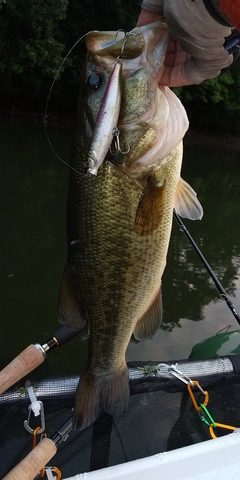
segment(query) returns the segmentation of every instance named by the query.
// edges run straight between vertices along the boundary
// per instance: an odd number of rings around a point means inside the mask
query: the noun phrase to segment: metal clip
[[[40,427],[37,432],[39,434],[43,433],[45,429],[45,422],[44,407],[42,402],[41,401],[37,401],[32,404],[30,404],[28,408],[29,412],[28,415],[28,419],[24,421],[24,427],[28,432],[33,434],[35,430],[36,429],[32,429],[29,424],[31,415],[32,410],[33,411],[35,418],[36,416],[40,415]],[[35,404],[38,403],[39,410],[39,414],[37,415],[34,412]]]
[[[171,365],[169,368],[170,373],[177,378],[187,385],[191,384],[189,385],[193,386],[194,385],[193,381],[188,376],[183,373],[178,369],[177,368],[177,364],[175,365]]]
[[[110,151],[112,155],[117,155],[118,153],[122,153],[123,155],[129,153],[130,149],[129,145],[128,148],[126,151],[122,151],[120,145],[119,137],[120,133],[119,129],[116,127],[114,128],[113,129],[113,144],[114,148],[110,147]]]
[[[204,396],[204,401],[202,405],[204,405],[205,408],[207,405],[209,400],[209,396],[208,391],[204,391],[200,385],[198,381],[194,381],[193,380],[192,385],[188,384],[187,386],[191,399],[196,410],[200,411],[201,409],[202,411],[202,406],[199,406],[196,401],[195,397],[192,391],[191,386],[195,386],[199,389]]]

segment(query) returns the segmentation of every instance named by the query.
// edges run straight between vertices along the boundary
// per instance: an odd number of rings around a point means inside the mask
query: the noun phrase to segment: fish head
[[[144,48],[144,39],[140,29],[136,28],[126,36],[124,32],[120,30],[119,32],[113,31],[92,31],[87,34],[85,39],[85,43],[87,51],[86,59],[81,73],[80,82],[80,91],[77,114],[78,120],[82,120],[81,124],[87,135],[88,139],[90,138],[94,129],[99,111],[114,67],[119,57],[132,59],[141,54]],[[86,129],[84,129],[84,124],[86,125]]]
[[[184,107],[174,93],[167,87],[159,87],[158,85],[165,68],[164,62],[169,41],[169,36],[166,25],[162,20],[140,27],[136,27],[127,34],[122,31],[114,32],[103,32],[95,31],[87,33],[85,42],[87,50],[86,61],[82,76],[78,118],[81,122],[80,128],[84,135],[84,146],[89,146],[99,113],[110,78],[117,61],[121,60],[122,64],[121,89],[121,101],[118,119],[116,126],[119,132],[118,148],[116,155],[108,152],[106,158],[118,168],[133,176],[155,164],[159,165],[159,161],[167,156],[181,141],[188,127],[188,121]]]

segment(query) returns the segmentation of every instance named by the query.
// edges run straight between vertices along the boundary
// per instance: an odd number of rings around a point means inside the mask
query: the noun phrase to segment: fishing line
[[[240,325],[240,316],[238,312],[228,296],[225,290],[216,276],[208,263],[202,253],[193,239],[182,221],[174,209],[174,216],[176,220],[180,227],[180,231],[182,231],[186,236],[192,245],[194,249],[200,258],[215,284],[219,293],[220,293],[220,299],[225,301],[235,318],[238,322]]]
[[[126,451],[124,447],[124,443],[118,428],[117,427],[116,423],[113,417],[113,425],[115,429],[118,436],[119,440],[122,450],[124,457],[125,462],[128,462],[129,460],[127,456],[127,455]]]
[[[59,159],[67,166],[76,173],[82,176],[88,176],[88,173],[83,174],[73,167],[58,154],[53,146],[47,131],[47,116],[49,103],[53,88],[64,64],[71,53],[78,43],[89,33],[94,32],[92,31],[87,33],[86,33],[75,42],[75,43],[67,53],[59,67],[51,85],[47,99],[44,115],[44,127],[45,135],[52,150],[58,159]],[[128,37],[132,35],[136,38],[136,35],[132,33],[127,34],[124,32],[125,33],[125,37],[121,50],[119,57],[118,56],[117,61],[121,60],[121,57],[124,51],[125,46],[127,42]],[[116,38],[118,34],[121,30],[120,30],[116,33]],[[124,153],[129,153],[127,152],[121,152]]]
[[[44,131],[49,144],[52,150],[57,157],[59,159],[67,166],[71,169],[76,173],[82,176],[86,176],[86,174],[83,174],[78,171],[62,158],[60,156],[56,151],[54,148],[47,131],[47,116],[49,103],[53,88],[64,64],[71,53],[76,46],[88,33],[88,32],[78,39],[68,52],[64,58],[55,76],[51,85],[47,99],[44,115]]]

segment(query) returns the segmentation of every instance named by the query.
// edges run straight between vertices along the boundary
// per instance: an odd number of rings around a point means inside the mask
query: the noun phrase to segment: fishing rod
[[[225,290],[208,263],[195,242],[179,216],[174,209],[174,216],[176,220],[180,227],[180,231],[182,231],[186,236],[188,238],[194,249],[200,258],[215,284],[219,293],[220,293],[220,298],[224,300],[227,304],[229,308],[240,325],[240,316],[238,312],[233,304],[229,298]]]
[[[46,437],[41,440],[22,461],[11,470],[2,480],[33,480],[36,476],[38,474],[57,452],[57,448],[61,442],[66,440],[70,433],[73,428],[73,419],[72,417],[50,438]]]
[[[39,343],[31,344],[24,350],[1,371],[0,372],[0,394],[2,393],[37,367],[42,363],[43,363],[48,353],[57,347],[62,345],[80,334],[81,330],[77,330],[67,326],[63,326],[57,330],[48,341],[41,345]]]

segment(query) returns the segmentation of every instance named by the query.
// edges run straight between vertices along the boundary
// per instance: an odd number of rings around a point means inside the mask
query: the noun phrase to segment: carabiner
[[[195,385],[201,392],[205,397],[204,401],[202,404],[206,407],[208,403],[209,400],[209,396],[208,391],[204,391],[200,385],[199,382],[194,380],[193,382],[192,380],[193,385]],[[196,410],[200,411],[201,409],[202,411],[202,407],[197,404],[196,400],[192,391],[191,386],[189,383],[187,386],[191,399]]]
[[[216,422],[215,424],[217,428],[218,427],[234,431],[237,430],[235,429],[237,428],[232,426],[219,423]],[[212,438],[214,439],[218,438],[215,434],[213,430],[214,426],[212,423],[210,426],[209,424],[209,431]]]
[[[44,407],[42,402],[40,401],[38,401],[39,407],[40,413],[39,411],[40,419],[40,424],[39,428],[37,432],[39,434],[43,433],[45,429],[45,422]],[[24,421],[24,427],[28,432],[33,434],[35,430],[36,429],[32,429],[29,424],[32,410],[33,410],[33,405],[35,404],[30,404],[28,408],[29,412],[28,415],[28,419]],[[39,415],[34,415],[37,416]]]
[[[174,376],[180,380],[187,385],[189,385],[193,386],[194,384],[190,377],[189,377],[178,369],[177,364],[175,365],[171,365],[169,368],[169,372]]]

